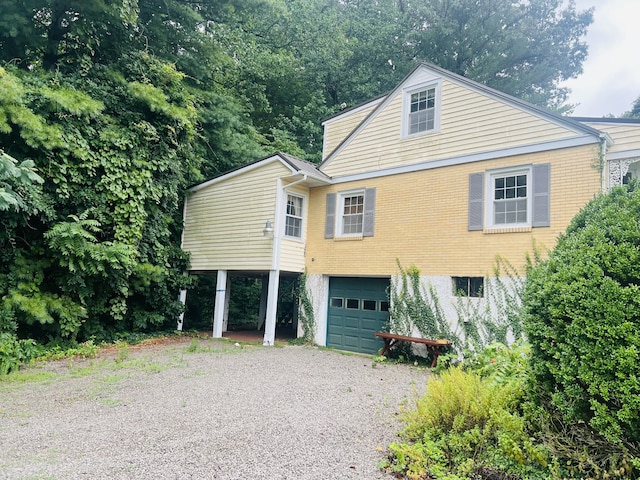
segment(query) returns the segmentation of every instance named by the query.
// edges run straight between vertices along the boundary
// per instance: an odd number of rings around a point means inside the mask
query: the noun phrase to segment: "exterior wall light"
[[[267,220],[265,224],[265,226],[263,230],[263,234],[264,236],[269,238],[273,237],[274,230],[273,227],[271,220]]]

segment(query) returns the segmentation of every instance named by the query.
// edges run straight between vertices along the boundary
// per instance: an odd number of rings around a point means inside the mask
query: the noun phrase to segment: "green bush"
[[[533,443],[524,419],[519,413],[519,407],[522,397],[524,376],[514,374],[509,381],[505,376],[498,381],[492,373],[483,378],[477,373],[457,367],[448,369],[440,376],[430,380],[427,393],[417,400],[415,409],[406,412],[403,419],[407,426],[403,433],[405,443],[394,443],[389,446],[390,456],[386,469],[416,479],[430,478],[450,480],[476,478],[546,478],[548,474],[546,453],[543,448]]]
[[[12,371],[17,370],[22,364],[26,363],[39,354],[41,350],[34,340],[28,339],[19,339],[15,334],[8,332],[0,332],[0,376],[6,375]]]
[[[594,199],[574,218],[548,259],[529,271],[523,300],[526,313],[525,328],[531,347],[531,362],[536,398],[540,404],[548,399],[551,407],[559,411],[565,424],[585,423],[610,442],[621,445],[628,442],[640,443],[640,301],[640,190],[637,185],[615,189]]]

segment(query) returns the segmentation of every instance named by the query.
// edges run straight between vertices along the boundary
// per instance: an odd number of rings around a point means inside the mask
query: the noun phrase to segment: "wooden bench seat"
[[[378,337],[384,340],[384,346],[379,351],[379,355],[385,356],[397,342],[407,342],[420,344],[424,344],[429,352],[433,355],[432,368],[437,365],[438,356],[443,352],[443,350],[451,345],[451,341],[442,339],[436,339],[438,340],[406,336],[391,333],[381,332],[373,334]]]

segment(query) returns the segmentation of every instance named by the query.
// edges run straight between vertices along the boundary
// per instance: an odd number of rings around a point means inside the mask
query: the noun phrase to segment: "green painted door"
[[[327,345],[338,349],[358,352],[375,354],[383,345],[383,341],[373,336],[376,332],[381,331],[388,319],[388,301],[387,290],[390,282],[388,278],[349,278],[335,277],[330,279],[327,338]]]

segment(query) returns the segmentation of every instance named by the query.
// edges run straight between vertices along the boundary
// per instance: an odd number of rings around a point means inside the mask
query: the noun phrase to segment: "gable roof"
[[[331,182],[330,177],[317,169],[315,165],[309,162],[281,152],[275,152],[275,153],[220,174],[212,178],[188,187],[187,191],[194,192],[207,187],[253,170],[274,162],[279,162],[290,171],[290,176],[294,176],[301,175],[307,178],[310,184],[326,184]]]
[[[417,71],[423,69],[436,74],[456,84],[463,86],[514,107],[566,128],[592,136],[599,139],[605,139],[610,146],[613,142],[606,133],[591,127],[571,118],[560,115],[484,85],[427,62],[421,62],[390,92],[377,105],[368,116],[361,121],[348,136],[344,138],[319,166],[319,169],[331,162],[340,151],[381,111],[388,105],[399,91],[406,87],[409,80]],[[327,120],[339,117],[341,113]],[[364,103],[368,104],[380,97]],[[344,113],[349,114],[350,110]]]

